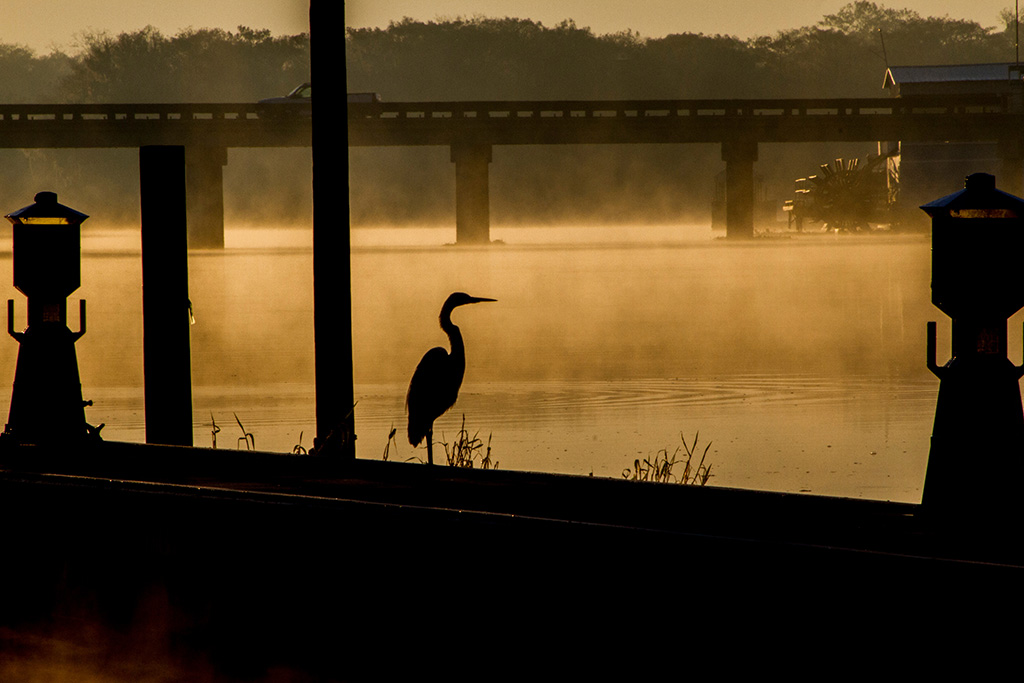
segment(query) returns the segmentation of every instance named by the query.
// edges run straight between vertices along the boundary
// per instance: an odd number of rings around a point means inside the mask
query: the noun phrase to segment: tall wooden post
[[[192,446],[193,441],[190,347],[185,168],[185,152],[183,146],[145,146],[140,149],[140,185],[143,306],[144,396],[147,443]]]
[[[354,378],[353,367],[348,162],[348,127],[329,122],[325,128],[313,127],[312,153],[313,159],[313,286],[316,417],[316,452],[349,459],[355,457],[354,398]],[[314,75],[324,75],[317,85],[325,92],[346,92],[344,50],[337,50],[331,20],[322,11],[324,2],[310,1],[311,64]],[[343,6],[339,11],[334,3],[328,10],[332,16],[343,16]]]
[[[748,238],[753,236],[754,210],[754,179],[753,166],[758,156],[757,142],[749,141],[732,141],[722,143],[722,160],[726,162],[726,238]]]

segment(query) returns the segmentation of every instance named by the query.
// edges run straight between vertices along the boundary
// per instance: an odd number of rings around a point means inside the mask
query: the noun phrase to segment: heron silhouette
[[[406,399],[406,406],[408,414],[408,436],[410,442],[415,448],[426,438],[428,463],[433,465],[432,448],[432,434],[434,421],[454,405],[465,373],[465,347],[459,328],[451,322],[452,311],[459,306],[482,302],[492,302],[497,300],[471,296],[462,292],[455,292],[448,297],[442,306],[439,318],[440,326],[449,338],[451,353],[441,347],[432,348],[423,356],[412,377]]]

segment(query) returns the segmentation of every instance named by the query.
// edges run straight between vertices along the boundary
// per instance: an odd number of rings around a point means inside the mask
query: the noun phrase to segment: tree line
[[[430,21],[398,20],[383,28],[350,28],[345,33],[347,90],[378,92],[385,100],[851,97],[880,97],[886,65],[1014,62],[1017,33],[1012,9],[1004,10],[1000,25],[987,27],[968,20],[929,16],[859,0],[806,26],[743,40],[733,36],[684,33],[651,39],[630,31],[600,35],[569,20],[550,27],[529,19],[474,17]],[[0,44],[0,102],[247,102],[285,93],[310,75],[309,35],[276,36],[259,29],[190,29],[169,37],[150,27],[130,33],[83,33],[72,51],[39,55],[22,46]],[[707,216],[716,176],[723,167],[717,145],[607,146],[496,148],[491,167],[493,221],[668,220]],[[453,221],[454,175],[446,148],[354,149],[350,152],[352,215],[356,223]],[[87,213],[91,202],[130,220],[137,214],[137,158],[131,153],[88,151],[0,150],[5,206],[18,207],[39,188],[77,193]],[[308,204],[308,154],[237,151],[231,151],[225,177],[228,209],[247,219],[265,209],[278,218]],[[758,166],[768,194],[784,198],[795,178],[815,172],[817,165],[839,156],[864,156],[874,150],[864,145],[764,145]]]
[[[0,103],[119,103],[248,102],[285,94],[310,78],[309,35],[273,36],[269,30],[241,27],[234,31],[215,29],[189,29],[169,37],[152,27],[116,35],[103,32],[83,33],[73,51],[56,50],[42,56],[23,46],[0,44]],[[138,213],[138,156],[133,150],[67,150],[0,150],[1,207],[12,210],[29,203],[37,190],[56,190],[63,201],[107,222],[137,222]],[[231,150],[225,176],[226,210],[242,220],[309,220],[309,150]]]
[[[984,27],[976,22],[946,17],[923,17],[911,10],[889,8],[864,0],[859,0],[809,26],[745,40],[726,35],[677,34],[647,39],[630,30],[601,36],[568,20],[549,28],[527,19],[464,18],[424,22],[402,19],[383,29],[349,29],[346,33],[350,89],[377,91],[394,100],[473,99],[854,97],[879,96],[886,63],[916,65],[1014,61],[1013,9],[1004,11],[1002,27]]]
[[[986,27],[970,20],[923,16],[912,10],[890,8],[863,0],[852,3],[808,26],[743,40],[733,36],[684,33],[649,39],[631,31],[600,35],[567,19],[554,26],[517,18],[459,18],[425,22],[402,19],[384,28],[348,29],[347,38],[349,91],[376,91],[386,100],[568,99],[882,97],[886,66],[1000,62],[1014,62],[1016,34],[1013,9],[1004,10],[1000,26]],[[708,220],[718,174],[725,168],[717,145],[637,145],[494,149],[491,201],[493,222]],[[352,209],[355,219],[370,222],[412,221],[432,215],[451,223],[453,174],[446,150],[352,150]],[[803,145],[762,145],[757,169],[766,198],[791,199],[794,179],[817,172],[818,166],[837,157],[864,157],[878,150],[871,144],[811,144]]]

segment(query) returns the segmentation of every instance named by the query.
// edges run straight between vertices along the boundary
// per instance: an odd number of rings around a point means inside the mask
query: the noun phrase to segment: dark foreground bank
[[[923,517],[915,505],[515,472],[464,470],[413,464],[105,443],[73,452],[13,446],[0,452],[0,511],[5,519],[0,577],[0,643],[7,674],[21,666],[95,666],[124,673],[122,680],[231,680],[348,680],[407,679],[430,671],[485,680],[537,674],[561,665],[576,673],[629,663],[638,673],[695,657],[694,664],[766,644],[776,654],[796,646],[803,659],[859,649],[895,637],[903,645],[986,628],[995,616],[1020,610],[1024,559],[1013,525],[997,519],[966,525]]]

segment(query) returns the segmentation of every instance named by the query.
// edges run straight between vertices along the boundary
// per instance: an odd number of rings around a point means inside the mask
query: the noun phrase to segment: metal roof
[[[969,81],[1010,81],[1010,67],[1016,66],[1012,63],[990,63],[984,64],[917,66],[895,66],[887,68],[883,88],[908,83],[964,82]]]

